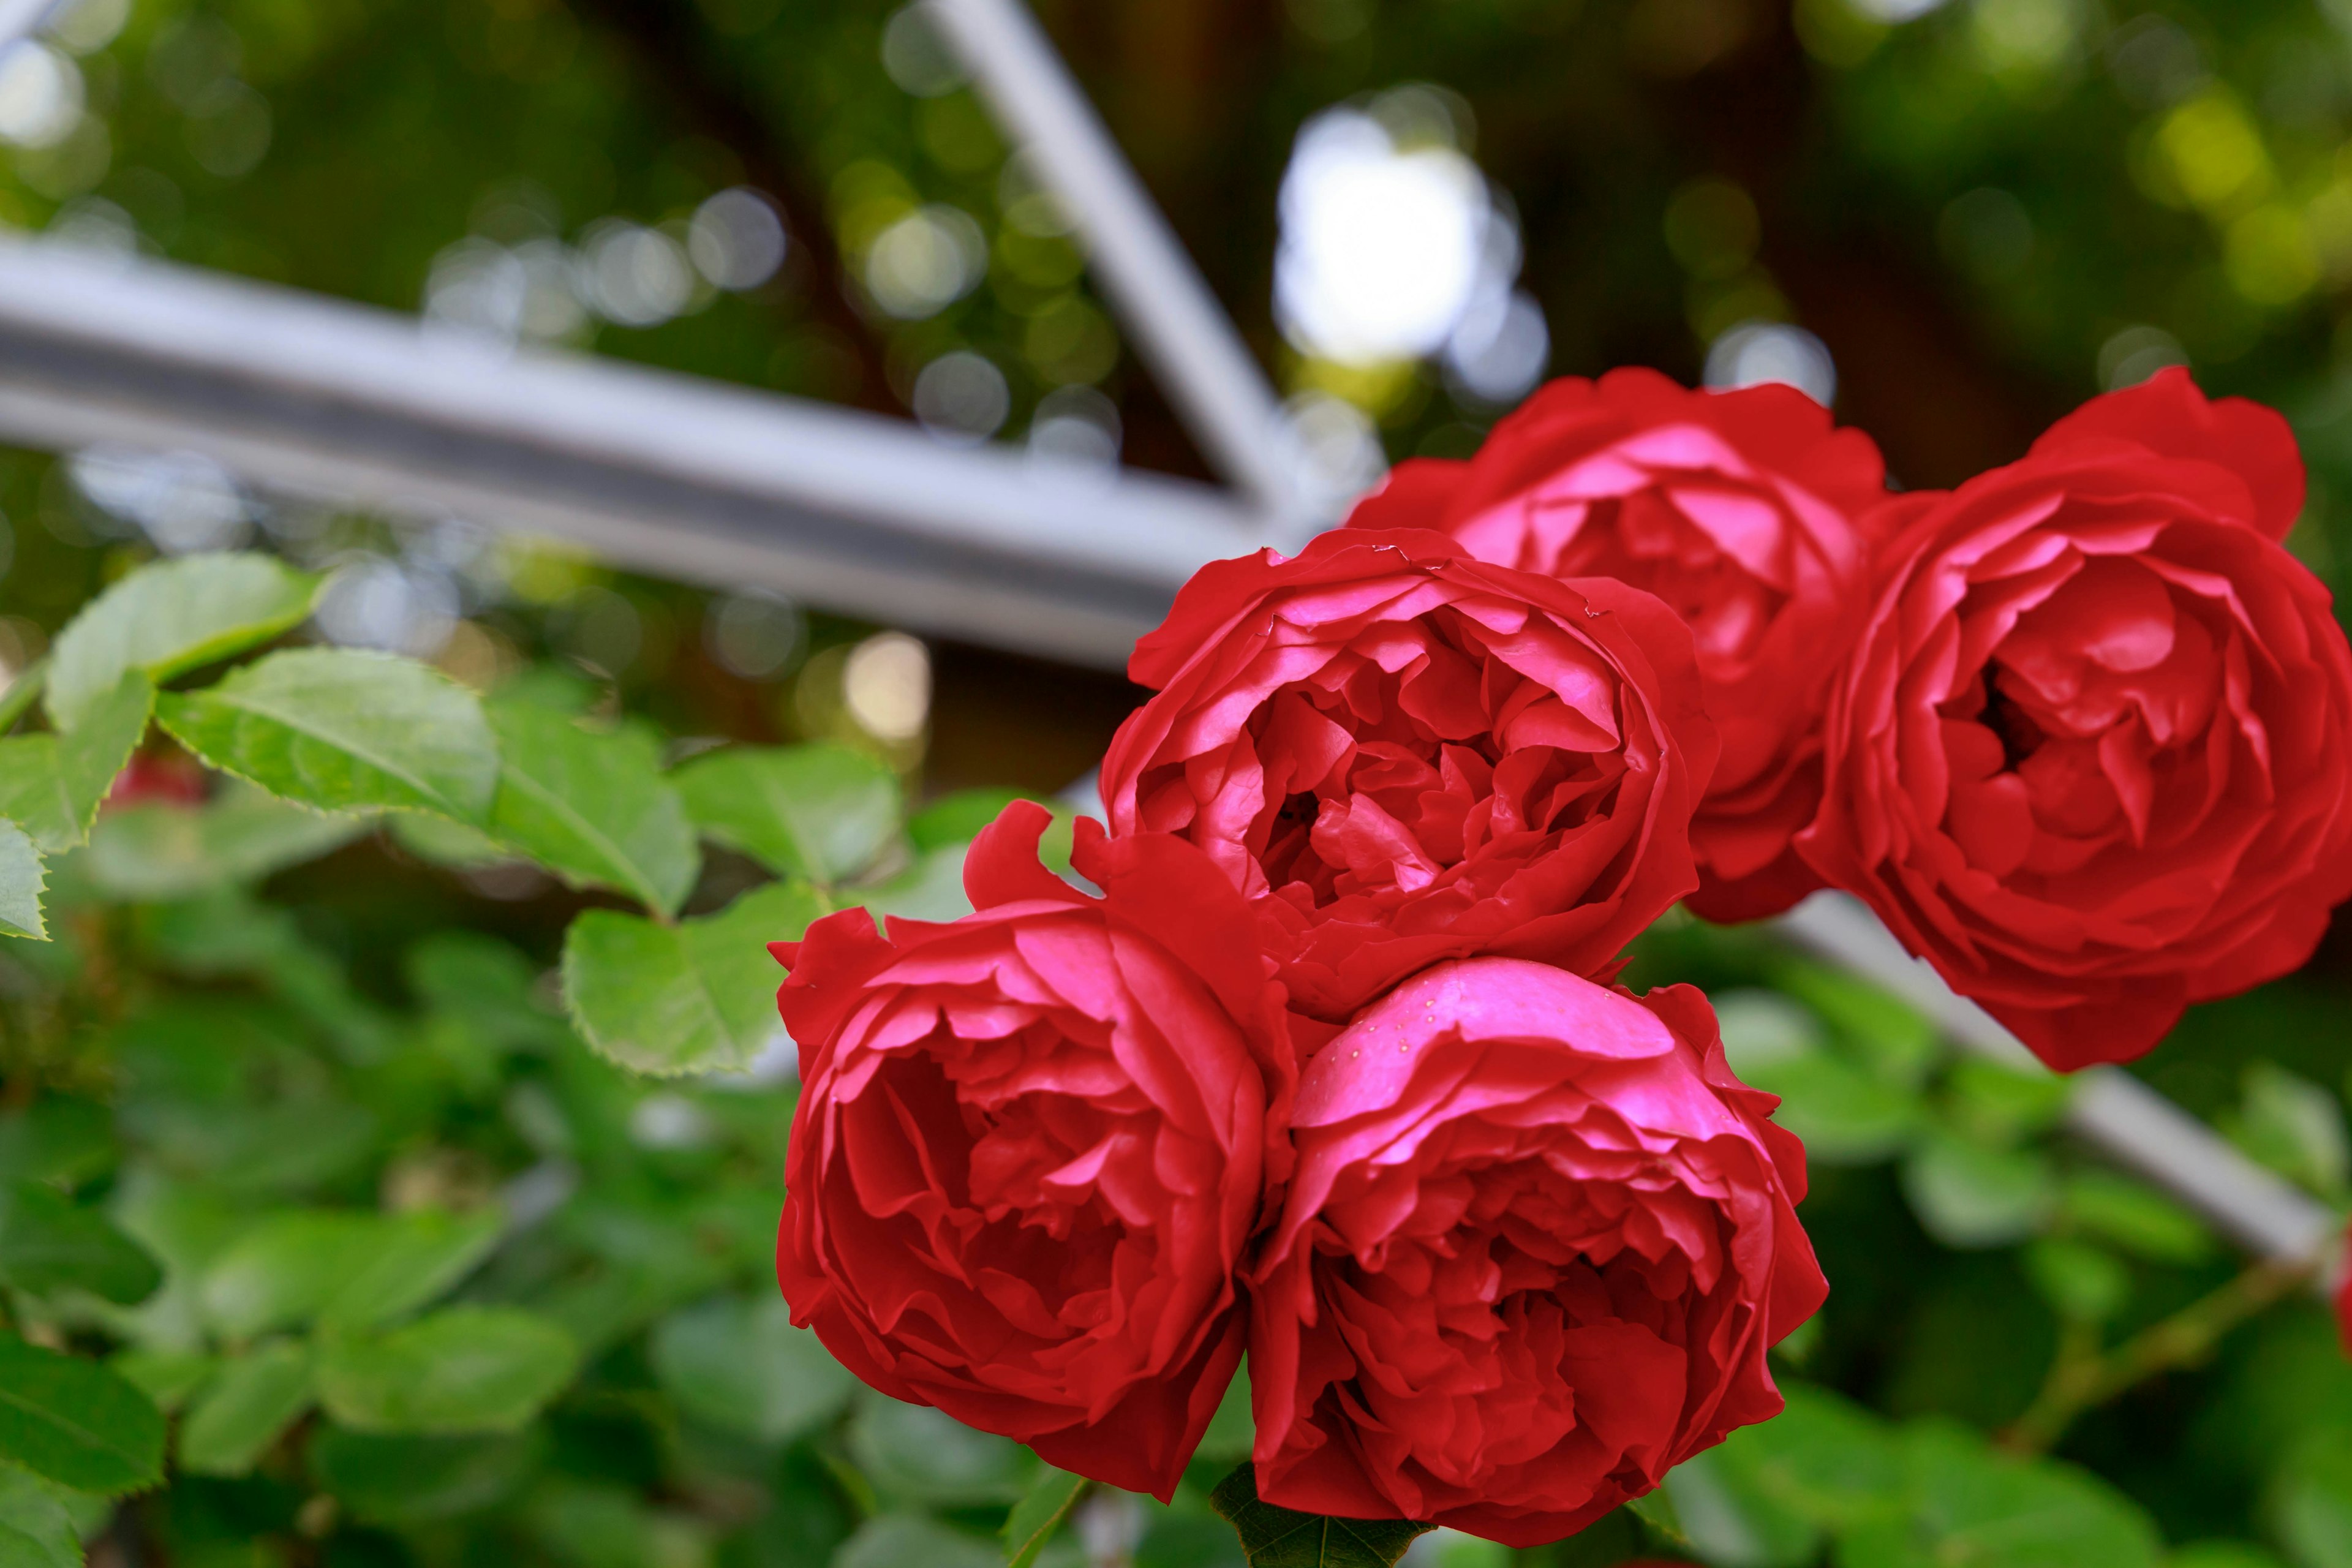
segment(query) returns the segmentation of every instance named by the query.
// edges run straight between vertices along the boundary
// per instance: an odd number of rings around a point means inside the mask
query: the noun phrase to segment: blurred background
[[[1905,487],[1946,486],[2017,455],[2056,414],[2174,363],[2294,419],[2315,481],[2292,546],[2341,595],[2352,560],[2352,4],[2290,0],[1038,0],[1036,16],[1273,385],[1285,431],[1331,498],[1415,454],[1462,456],[1541,378],[1636,363],[1720,386],[1787,380],[1873,434]],[[0,954],[0,1171],[98,1194],[166,1265],[166,1301],[134,1312],[5,1297],[20,1326],[127,1354],[168,1405],[243,1342],[184,1305],[253,1216],[290,1207],[529,1212],[467,1293],[555,1316],[587,1352],[580,1380],[518,1433],[380,1437],[303,1420],[251,1452],[211,1453],[144,1503],[83,1521],[110,1563],[915,1564],[1001,1562],[990,1537],[1029,1477],[1025,1454],[851,1391],[782,1338],[765,1275],[790,1080],[650,1086],[587,1058],[547,1004],[554,942],[583,900],[529,870],[379,837],[62,887],[64,940]],[[141,256],[400,312],[488,365],[558,350],[895,417],[944,450],[1001,449],[1069,480],[1139,469],[1208,484],[1216,473],[1089,268],[1071,215],[1007,137],[924,12],[862,0],[67,0],[0,52],[0,240],[37,237],[99,277]],[[124,441],[0,451],[0,666],[20,672],[93,592],[155,555],[253,545],[331,574],[317,634],[425,658],[477,687],[527,685],[569,710],[646,720],[682,754],[716,740],[842,744],[880,762],[910,806],[913,854],[970,834],[971,788],[1051,794],[1085,773],[1139,692],[1112,670],[961,640],[777,585],[716,592],[462,513],[381,512],[268,490],[204,453]],[[1744,1072],[1783,1091],[1817,1165],[1807,1216],[1838,1293],[1782,1371],[1859,1402],[1906,1435],[2006,1430],[2068,1345],[2126,1336],[2230,1280],[2240,1265],[2193,1217],[2066,1142],[2053,1091],[1953,1059],[1902,1006],[1750,934],[1669,921],[1643,949],[1642,983],[1695,978],[1716,992]],[[2352,1566],[2352,1387],[2324,1312],[2299,1298],[2073,1428],[2057,1452],[2103,1477],[2055,1534],[1854,1542],[1759,1454],[1683,1478],[1681,1535],[1622,1516],[1540,1562],[1696,1555],[1719,1568],[2013,1563]],[[2344,921],[2305,974],[2193,1016],[2140,1072],[2326,1203],[2352,1195],[2342,1097],[2352,1050]],[[1235,1561],[1193,1486],[1172,1510],[1098,1511],[1058,1560],[1165,1568]],[[1471,1568],[1509,1557],[1456,1539],[1415,1559]],[[1213,1471],[1247,1443],[1221,1422]]]

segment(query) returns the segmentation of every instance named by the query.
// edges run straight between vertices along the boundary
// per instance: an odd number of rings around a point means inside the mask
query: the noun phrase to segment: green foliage
[[[1006,1554],[1006,1568],[1031,1568],[1081,1499],[1089,1483],[1081,1477],[1046,1466],[1008,1514],[1003,1532]]]
[[[650,1345],[651,1361],[660,1384],[687,1414],[721,1430],[764,1444],[784,1441],[829,1420],[845,1407],[856,1385],[854,1378],[828,1355],[811,1331],[792,1326],[788,1306],[777,1296],[753,1300],[721,1296],[670,1314],[656,1328]]]
[[[828,743],[779,749],[729,748],[696,759],[678,770],[678,784],[698,827],[713,840],[753,858],[779,876],[802,878],[823,886],[839,882],[866,868],[900,832],[900,793],[897,777],[887,766],[864,753]]]
[[[0,1190],[0,1282],[39,1296],[76,1289],[119,1304],[133,1304],[150,1296],[161,1282],[161,1272],[153,1258],[94,1208],[76,1204],[43,1184],[21,1181]]]
[[[57,1491],[25,1470],[0,1466],[0,1568],[80,1568],[83,1557],[73,1519]]]
[[[194,1473],[224,1476],[244,1475],[310,1404],[314,1393],[310,1347],[293,1341],[269,1342],[224,1363],[191,1400],[178,1427],[174,1458],[181,1468]]]
[[[157,684],[257,646],[299,625],[309,615],[319,580],[264,555],[241,553],[190,555],[152,564],[121,579],[83,609],[60,633],[53,651],[46,691],[47,711],[59,731],[72,731],[128,672],[140,671]]]
[[[328,1334],[320,1345],[316,1381],[320,1402],[337,1423],[364,1433],[462,1434],[518,1430],[564,1388],[578,1368],[577,1342],[560,1324],[542,1315],[509,1308],[454,1307],[380,1334],[356,1330]]]
[[[88,705],[77,727],[59,735],[29,735],[0,741],[0,814],[25,827],[44,852],[53,854],[84,844],[100,805],[145,731],[154,702],[154,689],[143,672],[133,670]]]
[[[165,695],[158,703],[158,719],[175,739],[209,763],[299,805],[325,812],[405,809],[431,811],[476,826],[485,825],[499,779],[497,742],[474,694],[446,677],[408,660],[358,650],[311,648],[276,653],[198,692]]]
[[[239,884],[258,881],[278,870],[330,852],[371,830],[367,817],[321,814],[290,805],[260,790],[235,783],[203,805],[135,805],[106,815],[95,825],[84,865],[96,888],[110,898],[142,902],[185,899]]]
[[[795,940],[825,908],[822,897],[803,884],[776,882],[745,895],[719,914],[667,924],[608,910],[589,910],[573,922],[566,937],[562,967],[565,997],[589,1042],[606,1058],[635,1071],[653,1073],[710,1072],[742,1068],[755,1058],[778,1031],[773,999],[783,974],[765,950],[767,942]]]
[[[598,734],[559,714],[520,702],[494,707],[490,717],[499,742],[501,770],[488,831],[498,842],[554,871],[572,885],[609,888],[666,915],[674,915],[690,889],[699,868],[693,830],[677,790],[662,777],[655,742],[633,730]]]
[[[32,1345],[11,1334],[0,1333],[0,1457],[59,1484],[87,1491],[115,1494],[152,1485],[162,1479],[164,1419],[150,1400],[116,1373],[98,1364]]]
[[[1218,1484],[1212,1500],[1218,1512],[1234,1525],[1252,1568],[1392,1568],[1415,1539],[1433,1528],[1429,1525],[1407,1521],[1345,1520],[1302,1513],[1264,1502],[1258,1498],[1254,1467],[1244,1463]]]
[[[0,934],[46,940],[47,934],[40,897],[46,884],[46,872],[40,855],[32,839],[13,822],[0,818]]]

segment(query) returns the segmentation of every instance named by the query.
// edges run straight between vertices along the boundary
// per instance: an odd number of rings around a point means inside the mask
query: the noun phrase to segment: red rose
[[[1025,1442],[1057,1467],[1168,1498],[1233,1375],[1245,1331],[1233,1273],[1259,1211],[1294,1073],[1278,988],[1268,981],[1240,899],[1204,857],[1164,836],[1106,843],[1097,824],[1080,822],[1076,863],[1106,894],[1088,899],[1041,868],[1034,852],[1047,813],[1022,801],[972,844],[965,877],[977,913],[948,925],[894,919],[886,940],[859,909],[826,917],[777,953],[793,969],[779,1006],[803,1053],[803,1085],[790,1142],[778,1274],[795,1322],[813,1328],[835,1357],[874,1388]]]
[[[1349,530],[1323,534],[1290,561],[1267,553],[1204,566],[1179,595],[1167,622],[1139,643],[1129,673],[1160,691],[1121,727],[1103,763],[1101,787],[1114,833],[1172,831],[1204,849],[1254,902],[1262,946],[1278,960],[1295,1007],[1319,1019],[1340,1020],[1398,981],[1440,959],[1489,952],[1531,958],[1590,973],[1608,971],[1627,942],[1696,884],[1687,826],[1716,757],[1685,627],[1654,597],[1611,579],[1564,581],[1477,562],[1441,534]]]
[[[2322,584],[2278,542],[2301,502],[2301,467],[2285,421],[2252,403],[2205,401],[2184,372],[2168,371],[2146,385],[2097,399],[2053,427],[2024,458],[1943,495],[1904,499],[1876,595],[1827,717],[1824,804],[1797,844],[1827,881],[1864,898],[1904,942],[2060,1069],[2132,1058],[2153,1047],[2190,1003],[2231,994],[2297,967],[2352,885],[2352,659]]]
[[[1728,392],[1692,391],[1649,369],[1620,369],[1592,380],[1554,381],[1499,425],[1470,462],[1409,461],[1356,510],[1351,526],[1442,528],[1486,561],[1562,577],[1613,577],[1655,594],[1688,622],[1722,754],[1692,830],[1702,881],[1691,907],[1711,920],[1747,920],[1781,911],[1820,883],[1789,842],[1811,816],[1820,798],[1820,721],[1829,680],[1850,640],[1866,579],[1871,511],[1886,499],[1881,455],[1862,431],[1835,428],[1828,411],[1791,387],[1773,384]]]
[[[1312,1513],[1428,1520],[1517,1546],[1558,1540],[1651,1488],[1680,1460],[1782,1407],[1764,1352],[1817,1310],[1827,1289],[1792,1208],[1805,1189],[1801,1146],[1767,1119],[1777,1100],[1741,1085],[1727,1067],[1711,1008],[1695,987],[1665,987],[1640,1001],[1538,963],[1481,958],[1438,966],[1377,1004],[1315,1055],[1303,1076],[1293,1121],[1297,1162],[1281,1215],[1255,1266],[1250,1347],[1260,1496]]]

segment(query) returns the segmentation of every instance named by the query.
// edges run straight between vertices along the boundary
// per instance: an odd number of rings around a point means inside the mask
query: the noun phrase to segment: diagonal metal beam
[[[2065,1121],[2070,1131],[2187,1205],[2246,1249],[2278,1262],[2300,1266],[2318,1258],[2336,1241],[2337,1220],[2327,1207],[2252,1161],[2172,1101],[2119,1068],[2098,1067],[2074,1075]],[[2044,1071],[2027,1047],[1980,1007],[1958,994],[1926,963],[1910,956],[1865,907],[1843,894],[1817,893],[1780,920],[1779,930],[1793,942],[1879,985],[1922,1013],[1963,1047],[2020,1070]]]
[[[1131,472],[1114,478],[1042,467],[1006,448],[952,449],[903,421],[576,355],[512,353],[424,331],[414,319],[180,268],[23,240],[0,239],[0,439],[63,450],[103,441],[203,452],[263,488],[409,513],[443,514],[577,540],[624,564],[715,586],[767,585],[849,614],[1100,667],[1117,668],[1200,563],[1256,546],[1260,521],[1217,490]]]
[[[1149,365],[1214,468],[1271,515],[1298,527],[1329,521],[1320,514],[1337,498],[1316,495],[1270,382],[1023,0],[926,0],[929,14],[953,46],[992,112],[1059,202],[1085,244],[1091,268]]]

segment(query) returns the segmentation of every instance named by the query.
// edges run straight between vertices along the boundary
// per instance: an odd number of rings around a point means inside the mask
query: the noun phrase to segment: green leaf
[[[891,1513],[866,1520],[831,1558],[831,1568],[1001,1568],[1001,1554],[987,1542],[920,1515]]]
[[[162,1270],[147,1251],[114,1226],[99,1210],[77,1205],[46,1185],[23,1181],[0,1189],[0,1279],[37,1296],[68,1289],[83,1290],[124,1306],[147,1299],[162,1282]]]
[[[425,1209],[377,1220],[365,1259],[325,1299],[320,1312],[320,1321],[341,1327],[373,1328],[398,1320],[428,1304],[452,1289],[485,1259],[499,1239],[503,1216],[490,1208],[462,1216]]]
[[[310,1351],[300,1342],[279,1341],[223,1363],[214,1379],[194,1398],[179,1426],[175,1453],[181,1468],[197,1473],[228,1476],[246,1474],[312,1401]]]
[[[501,748],[499,781],[488,828],[492,837],[557,873],[573,886],[599,886],[617,890],[664,914],[674,914],[690,889],[700,867],[695,835],[677,790],[662,776],[656,749],[647,738],[632,729],[600,734],[562,716],[529,705],[498,705],[489,713]]]
[[[1031,798],[1015,790],[982,787],[953,792],[932,802],[908,818],[906,826],[908,837],[919,853],[960,843],[969,843],[1014,800]]]
[[[2118,1314],[2128,1301],[2132,1283],[2130,1273],[2117,1258],[2103,1248],[2070,1237],[2037,1237],[2026,1248],[2023,1260],[2028,1276],[2044,1300],[2063,1318],[2088,1323],[2105,1322]]]
[[[2342,1195],[2352,1174],[2352,1144],[2347,1142],[2343,1112],[2335,1096],[2326,1087],[2271,1062],[2257,1061],[2246,1068],[2242,1108],[2224,1124],[2234,1142],[2256,1160],[2313,1190],[2332,1197]]]
[[[383,1226],[375,1215],[351,1212],[296,1210],[281,1212],[257,1223],[214,1259],[198,1282],[198,1299],[204,1317],[215,1331],[228,1338],[244,1338],[307,1322],[370,1262],[378,1250]]]
[[[469,689],[422,664],[388,655],[350,648],[303,648],[277,653],[202,690],[159,699],[159,720],[174,737],[206,762],[298,804],[328,813],[403,808],[435,812],[477,826],[485,825],[497,787],[499,768],[496,741],[478,700]]]
[[[298,625],[308,616],[320,580],[260,554],[205,552],[150,563],[119,581],[84,607],[60,633],[53,648],[46,697],[47,710],[58,729],[68,730],[130,670],[141,670],[156,683],[264,643]]]
[[[887,766],[866,754],[835,745],[817,744],[783,749],[731,748],[698,757],[677,770],[677,782],[694,821],[709,838],[755,858],[780,875],[831,884],[857,872],[874,860],[898,832],[901,805],[898,780]]]
[[[1780,1096],[1783,1102],[1774,1119],[1804,1142],[1809,1157],[1826,1164],[1873,1163],[1898,1152],[1913,1140],[1923,1119],[1923,1107],[1915,1090],[1864,1070],[1826,1049],[1809,1051],[1735,1069],[1752,1086]]]
[[[1822,1539],[1819,1527],[1758,1483],[1752,1473],[1717,1449],[1697,1453],[1672,1469],[1664,1482],[1682,1533],[1699,1558],[1717,1568],[1795,1568],[1814,1559]]]
[[[792,1326],[789,1305],[772,1292],[756,1300],[725,1297],[685,1309],[662,1321],[652,1337],[651,1358],[659,1383],[684,1411],[722,1430],[763,1442],[780,1442],[828,1420],[846,1405],[856,1385],[855,1378],[834,1360],[811,1331]]]
[[[461,870],[513,861],[515,855],[481,830],[444,817],[413,813],[396,813],[385,818],[384,826],[391,839],[405,851],[428,864]]]
[[[846,1433],[848,1451],[872,1484],[882,1493],[937,1506],[971,1506],[1013,1503],[1026,1491],[1040,1463],[1029,1450],[1007,1438],[978,1431],[929,1406],[909,1405],[870,1391],[860,1396]]]
[[[1253,1464],[1242,1464],[1216,1486],[1210,1499],[1213,1510],[1234,1525],[1252,1568],[1392,1568],[1415,1539],[1433,1527],[1414,1521],[1348,1520],[1299,1512],[1268,1504],[1258,1498]]]
[[[1085,1478],[1046,1466],[1011,1510],[1002,1532],[1006,1550],[1005,1568],[1033,1568],[1039,1555],[1071,1513],[1089,1483]]]
[[[2116,1173],[2094,1169],[2074,1173],[2066,1182],[2060,1204],[2060,1215],[2066,1224],[2139,1257],[2155,1261],[2187,1266],[2204,1262],[2216,1251],[2214,1237],[2202,1221],[2191,1212],[2145,1184]]]
[[[431,1434],[510,1431],[522,1426],[569,1384],[578,1366],[579,1349],[570,1334],[546,1316],[510,1308],[456,1307],[382,1334],[335,1334],[321,1341],[318,1370],[320,1401],[337,1423],[362,1432]]]
[[[2268,1487],[2263,1507],[2272,1532],[2299,1568],[2352,1568],[2352,1432],[2326,1425],[2298,1441]]]
[[[74,1520],[58,1493],[46,1483],[24,1470],[0,1465],[0,1568],[79,1568],[84,1559]]]
[[[1234,1464],[1248,1458],[1254,1449],[1255,1435],[1248,1363],[1245,1359],[1226,1388],[1196,1450],[1195,1458]]]
[[[96,1363],[37,1348],[12,1335],[0,1333],[0,1459],[11,1460],[67,1487],[110,1496],[154,1484],[162,1479],[165,1421],[151,1400],[113,1371]]]
[[[212,1376],[217,1363],[215,1358],[205,1354],[179,1350],[133,1348],[116,1354],[108,1364],[168,1414],[174,1411]]]
[[[369,832],[373,822],[365,816],[322,815],[287,804],[260,790],[237,782],[200,808],[142,804],[106,813],[93,826],[87,860],[91,880],[103,894],[124,902],[159,902],[192,898],[232,886],[258,881],[282,869],[322,856]]]
[[[877,918],[891,914],[919,920],[950,921],[972,911],[963,883],[963,867],[969,845],[956,844],[922,854],[914,864],[884,881],[840,890],[838,897],[843,906],[860,905]]]
[[[612,910],[589,910],[567,930],[562,963],[563,995],[578,1027],[600,1055],[631,1070],[658,1074],[738,1070],[754,1059],[779,1028],[774,997],[784,974],[767,950],[767,942],[796,939],[826,908],[821,896],[803,883],[774,883],[751,890],[719,914],[667,925]]]
[[[1903,1449],[1913,1498],[1906,1516],[1862,1525],[1843,1538],[1836,1560],[1839,1568],[2153,1568],[2160,1557],[2160,1538],[2144,1511],[2096,1479],[2056,1461],[2019,1459],[1994,1453],[1980,1436],[1938,1419],[1917,1423],[1904,1434]]]
[[[39,899],[47,880],[40,853],[24,829],[12,821],[0,816],[0,934],[46,941],[47,937]]]
[[[382,1436],[328,1426],[310,1440],[306,1455],[310,1472],[321,1489],[341,1500],[362,1521],[396,1526],[426,1523],[478,1511],[511,1497],[541,1462],[546,1447],[542,1431],[535,1426],[512,1434],[454,1436]]]
[[[1885,1423],[1834,1394],[1795,1383],[1783,1386],[1786,1406],[1779,1417],[1735,1431],[1717,1451],[1750,1490],[1823,1529],[1840,1532],[1900,1513],[1906,1502],[1906,1475]]]
[[[1903,1189],[1926,1229],[1937,1240],[1954,1248],[1981,1248],[2012,1244],[2038,1232],[2053,1212],[2057,1196],[2055,1177],[2048,1158],[2038,1151],[2004,1149],[1974,1142],[1939,1131],[1920,1142],[1903,1171]]]
[[[142,673],[131,671],[87,711],[82,723],[60,735],[32,735],[0,741],[0,815],[22,824],[44,852],[55,853],[84,844],[101,803],[143,734],[155,700],[153,686]]]

